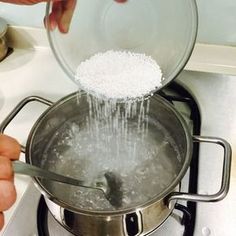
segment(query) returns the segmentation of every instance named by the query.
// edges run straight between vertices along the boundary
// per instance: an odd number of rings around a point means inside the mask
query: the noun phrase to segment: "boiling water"
[[[88,97],[89,111],[83,118],[75,117],[65,123],[58,129],[45,151],[42,161],[42,165],[47,169],[92,183],[107,171],[111,171],[121,178],[123,183],[122,189],[124,194],[122,208],[127,208],[141,204],[153,198],[160,193],[173,181],[181,166],[178,150],[174,142],[165,128],[159,122],[148,115],[149,103],[147,100],[140,103],[131,103],[124,106],[119,106],[115,103],[109,102],[105,104]],[[60,199],[73,206],[89,210],[114,210],[101,191],[88,189],[52,182],[45,182],[44,185],[56,196]]]

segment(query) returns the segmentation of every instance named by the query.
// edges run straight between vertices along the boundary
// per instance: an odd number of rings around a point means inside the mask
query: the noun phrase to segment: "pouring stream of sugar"
[[[112,137],[111,132],[116,131],[117,143],[119,140],[117,134],[121,133],[121,137],[123,135],[125,140],[121,142],[125,149],[123,150],[129,149],[130,141],[126,137],[130,137],[126,135],[131,132],[128,127],[129,113],[129,109],[136,107],[136,102],[155,91],[157,88],[162,86],[162,73],[158,64],[151,57],[144,54],[128,52],[129,51],[115,51],[111,50],[103,53],[97,53],[79,65],[77,69],[76,80],[79,85],[79,87],[89,94],[91,94],[94,98],[90,97],[95,103],[95,110],[90,115],[89,120],[95,118],[96,122],[94,123],[105,122],[108,126],[107,137]],[[105,113],[99,111],[99,107],[102,107],[102,99],[114,102],[111,103],[118,104],[120,102],[128,104],[124,114],[117,110],[118,117],[116,122],[110,122],[114,120],[113,116],[115,105],[109,107],[109,103],[105,103]],[[113,196],[118,195],[120,200],[122,200],[122,180],[111,171],[106,169],[105,177],[107,172],[113,177],[108,180],[114,183]],[[138,117],[137,132],[141,132],[141,127],[146,127],[148,130],[148,120],[140,104],[140,113]],[[98,130],[93,132],[93,136],[97,136],[99,137],[103,134],[101,130],[97,129]],[[118,159],[122,157],[122,149],[118,148]],[[136,156],[136,149],[134,144],[133,156]],[[116,183],[119,183],[119,188],[115,189]],[[119,128],[119,122],[125,124]],[[122,202],[120,201],[118,205],[121,206]],[[107,155],[109,155],[109,151],[107,149]],[[98,152],[94,152],[95,157]],[[126,158],[131,158],[129,154]],[[144,134],[145,130],[142,129]]]

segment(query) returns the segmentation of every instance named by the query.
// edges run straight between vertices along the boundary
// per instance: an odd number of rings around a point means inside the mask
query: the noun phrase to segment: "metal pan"
[[[91,209],[84,207],[81,201],[82,195],[77,196],[77,203],[68,197],[73,189],[69,189],[62,185],[61,186],[45,182],[37,178],[34,179],[37,186],[44,196],[48,207],[57,221],[61,223],[68,230],[77,235],[94,235],[94,231],[98,235],[146,235],[158,227],[171,214],[175,202],[179,200],[202,202],[213,202],[221,200],[225,197],[229,189],[230,177],[231,153],[231,147],[226,141],[220,138],[191,136],[185,123],[181,116],[170,103],[159,96],[153,96],[150,100],[149,116],[150,128],[155,130],[155,126],[162,125],[167,131],[169,137],[168,142],[175,142],[175,149],[167,149],[165,157],[163,161],[169,160],[165,171],[171,169],[176,173],[162,189],[153,189],[157,192],[146,200],[134,202],[119,209],[96,209],[98,208]],[[26,148],[22,147],[22,151],[26,153],[26,159],[28,163],[49,169],[55,168],[55,158],[61,158],[65,161],[62,170],[70,174],[72,169],[65,169],[66,163],[71,162],[71,155],[53,155],[53,151],[48,153],[50,147],[54,148],[54,144],[60,142],[61,132],[61,127],[75,118],[82,124],[89,112],[89,103],[86,95],[82,95],[78,105],[77,98],[77,94],[75,93],[67,96],[54,104],[45,99],[37,97],[29,97],[20,102],[7,118],[1,124],[0,131],[3,132],[6,127],[22,108],[28,103],[34,101],[40,102],[50,106],[40,117],[32,129],[28,138]],[[222,146],[224,150],[224,156],[221,187],[217,193],[209,195],[184,193],[178,191],[181,180],[185,174],[191,162],[192,146],[193,142],[198,142],[213,143]],[[141,182],[139,187],[145,187],[146,191],[141,194],[146,196],[151,187],[151,183],[148,185]],[[162,145],[157,136],[153,139],[157,146]],[[159,180],[160,178],[157,172],[152,178]],[[144,156],[141,165],[145,165],[146,161]],[[155,160],[151,160],[153,165],[155,165]],[[64,145],[57,145],[63,149]],[[81,162],[80,163],[85,169],[85,165]],[[97,196],[95,192],[92,196]],[[132,173],[132,167],[129,172]]]

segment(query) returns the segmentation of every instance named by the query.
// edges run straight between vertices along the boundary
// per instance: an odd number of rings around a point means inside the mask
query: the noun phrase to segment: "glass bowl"
[[[110,50],[129,51],[137,53],[144,53],[156,60],[162,70],[164,79],[162,85],[158,90],[163,88],[181,72],[191,55],[196,40],[198,21],[197,8],[195,0],[183,0],[179,1],[171,0],[129,0],[124,3],[118,3],[113,0],[78,0],[76,6],[68,33],[61,33],[58,28],[53,30],[47,29],[50,45],[55,56],[60,65],[68,76],[76,83],[76,71],[79,64],[99,52],[104,52]],[[48,17],[52,9],[53,0],[49,0],[46,10],[46,14]]]

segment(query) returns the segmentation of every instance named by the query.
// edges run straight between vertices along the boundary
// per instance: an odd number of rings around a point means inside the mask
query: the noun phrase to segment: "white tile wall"
[[[236,0],[197,0],[198,7],[199,11],[199,32],[198,41],[212,43],[229,45],[236,46]]]
[[[199,30],[198,41],[206,43],[220,44],[231,45],[236,46],[236,0],[196,0],[199,8]],[[4,3],[0,3],[0,16],[4,18],[11,24],[16,25],[20,25],[38,27],[43,27],[43,20],[45,9],[45,4],[43,3],[33,6],[18,6]]]
[[[44,3],[36,4],[38,5],[28,6],[16,5],[12,4],[0,3],[0,17],[4,18],[9,24],[14,25],[20,25],[36,27],[43,27],[43,19],[45,14],[46,4]]]

